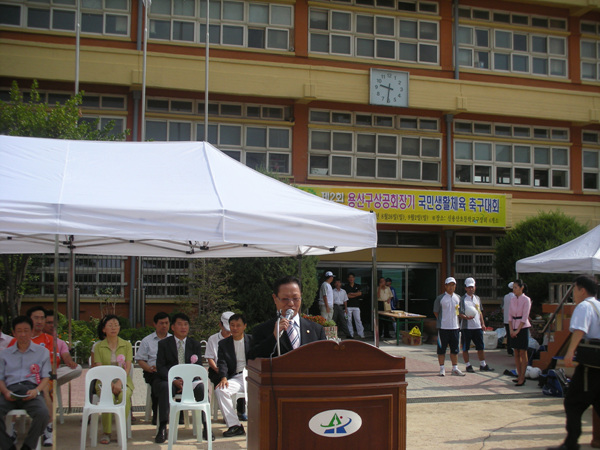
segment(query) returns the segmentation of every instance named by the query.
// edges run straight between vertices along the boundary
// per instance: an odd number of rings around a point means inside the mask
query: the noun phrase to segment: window
[[[32,0],[28,1],[6,0],[0,7],[0,25],[5,25],[36,29],[50,30],[75,33],[76,13],[76,0],[50,0],[40,1]],[[124,36],[129,36],[130,8],[130,0],[81,0],[81,33],[94,34]]]
[[[397,247],[419,247],[440,248],[440,237],[439,233],[413,232],[383,231],[378,231],[378,246]]]
[[[111,295],[123,298],[124,293],[125,281],[124,273],[125,269],[125,258],[117,256],[102,256],[76,255],[74,284],[82,296]],[[26,295],[31,296],[50,296],[54,294],[54,255],[41,255],[32,257],[31,270],[36,276],[35,281],[29,283]],[[69,262],[67,257],[60,257],[59,268],[59,295],[66,295],[68,286],[67,281]]]
[[[210,1],[210,21],[209,36],[211,45],[217,45],[288,51],[292,48],[293,7],[286,5],[263,3],[256,3],[245,1]],[[205,43],[206,38],[206,2],[201,0],[153,0],[150,12],[150,39]]]
[[[594,131],[583,131],[582,139],[584,146],[582,150],[583,183],[583,189],[598,192],[600,189],[600,132]]]
[[[479,185],[551,188],[569,188],[569,150],[562,141],[569,138],[566,129],[551,129],[500,124],[480,124],[471,122],[455,121],[454,157],[455,163],[455,182]],[[501,138],[493,141],[485,140],[482,135],[486,133]],[[531,144],[532,139],[539,139],[539,144]],[[528,139],[520,144],[517,139]]]
[[[456,252],[454,256],[455,272],[455,276],[459,286],[464,286],[464,280],[469,277],[473,277],[476,281],[477,290],[476,294],[483,300],[495,300],[502,290],[497,287],[495,282],[498,278],[494,265],[494,261],[495,257],[493,253],[485,253],[481,252],[473,253],[468,253]]]
[[[311,8],[309,15],[309,52],[374,59],[430,64],[438,64],[439,58],[439,27],[438,22],[418,19],[370,14],[352,11],[345,11]]]
[[[318,110],[310,110],[309,149],[309,171],[310,175],[356,178],[372,178],[386,180],[426,181],[436,183],[440,182],[441,139],[438,134],[439,124],[437,119],[409,117],[374,115],[357,112],[353,113]],[[341,117],[348,130],[329,129],[323,125],[339,125]],[[402,134],[398,129],[419,130],[419,134]]]
[[[227,103],[209,103],[209,113],[208,136],[205,137],[203,119],[197,115],[204,113],[204,103],[187,100],[150,98],[147,101],[146,138],[158,141],[207,141],[216,146],[227,155],[254,169],[262,169],[283,174],[291,174],[291,152],[292,128],[283,124],[283,120],[289,120],[289,109],[280,106]],[[170,119],[162,118],[166,112],[179,115],[187,114],[190,120]],[[256,120],[281,121],[282,126],[258,124]],[[239,118],[239,123],[231,122],[231,117]],[[344,146],[344,139],[338,139],[338,145]],[[152,117],[153,113],[158,113],[162,117]],[[252,118],[252,124],[247,120]],[[227,118],[219,121],[220,117]]]
[[[600,34],[596,40],[581,39],[580,44],[581,70],[581,80],[600,81]]]
[[[554,28],[566,31],[566,21],[562,19],[547,19],[516,14],[493,12],[493,21],[501,23],[521,26],[530,24],[532,32],[523,32],[519,29],[495,28],[490,24],[484,22],[490,22],[490,15],[480,10],[461,8],[461,17],[477,20],[482,20],[482,26],[460,25],[458,34],[459,46],[458,62],[460,66],[486,70],[514,73],[567,78],[567,44],[566,37],[561,34],[550,34],[549,31]],[[549,30],[544,32],[541,28]]]
[[[167,258],[142,258],[142,282],[147,298],[187,296],[188,292],[188,280],[191,275],[190,260],[185,259]]]

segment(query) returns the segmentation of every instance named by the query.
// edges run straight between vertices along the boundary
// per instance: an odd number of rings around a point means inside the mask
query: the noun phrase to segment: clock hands
[[[387,85],[380,84],[380,87],[387,89],[387,103],[390,103],[390,92],[394,89],[391,86],[391,82],[390,84],[386,86]]]

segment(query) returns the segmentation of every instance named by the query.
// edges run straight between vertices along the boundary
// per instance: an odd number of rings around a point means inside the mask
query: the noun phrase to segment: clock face
[[[393,106],[408,107],[408,81],[409,77],[408,72],[402,72],[389,70],[377,69],[372,68],[370,71],[370,104]]]

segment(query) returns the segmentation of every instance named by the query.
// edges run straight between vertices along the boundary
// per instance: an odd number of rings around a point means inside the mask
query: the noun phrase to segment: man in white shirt
[[[233,314],[229,319],[229,327],[232,335],[220,341],[218,345],[218,367],[221,380],[215,387],[215,393],[228,428],[223,434],[224,437],[231,437],[245,434],[244,428],[241,424],[238,416],[235,411],[232,398],[236,394],[245,392],[243,376],[243,371],[246,365],[251,344],[251,337],[245,334],[246,324],[245,317],[241,314]]]
[[[348,328],[347,318],[348,314],[347,304],[348,298],[346,291],[341,288],[341,280],[337,279],[334,282],[334,288],[332,292],[333,296],[333,315],[332,320],[335,321],[339,331],[343,332],[347,339],[352,339],[353,337]]]
[[[593,405],[595,412],[600,414],[600,359],[592,365],[587,364],[580,361],[576,368],[565,397],[564,404],[566,415],[566,424],[567,436],[563,444],[549,450],[574,450],[580,448],[578,441],[582,431],[581,419],[583,414],[589,406]],[[573,299],[577,306],[573,312],[570,322],[570,330],[572,334],[569,346],[564,357],[564,362],[567,367],[572,367],[577,348],[583,340],[588,345],[600,347],[600,303],[596,298],[598,282],[592,277],[588,276],[580,276],[574,280]]]
[[[460,302],[460,298],[455,293],[456,281],[452,276],[445,279],[445,292],[441,294],[435,299],[433,309],[437,322],[438,333],[437,348],[438,361],[440,366],[439,376],[445,376],[445,358],[446,348],[450,347],[450,357],[452,364],[452,375],[459,376],[466,375],[458,369],[459,337],[459,333],[458,310]]]
[[[170,320],[169,315],[165,312],[158,312],[153,319],[155,331],[142,340],[139,348],[136,353],[135,358],[137,363],[143,370],[143,375],[146,382],[148,384],[147,389],[151,389],[152,409],[153,413],[152,418],[152,424],[155,425],[157,420],[156,414],[158,403],[158,395],[152,388],[156,375],[157,370],[156,365],[156,361],[158,349],[158,342],[163,339],[172,335],[168,332],[170,325]]]
[[[512,291],[507,294],[504,297],[502,305],[503,313],[503,321],[506,332],[506,346],[508,355],[512,356],[514,352],[510,344],[510,337],[509,316],[509,309],[511,300],[515,297],[514,293],[512,292],[513,286],[513,282],[508,283],[508,288]]]
[[[468,352],[472,341],[474,343],[480,363],[480,371],[494,371],[487,364],[485,360],[483,332],[485,326],[480,298],[475,294],[476,286],[475,280],[470,277],[465,280],[466,293],[461,299],[459,310],[459,315],[462,327],[462,350],[467,372],[474,373],[474,370],[471,364]],[[472,308],[476,315],[470,316],[465,313],[467,307]]]
[[[209,378],[215,387],[221,380],[218,374],[218,368],[217,364],[218,358],[218,344],[221,340],[230,336],[231,332],[229,326],[229,318],[235,313],[231,311],[227,311],[221,314],[219,325],[220,331],[212,335],[208,339],[204,356],[207,360],[209,365]]]
[[[333,320],[333,289],[331,283],[334,278],[334,274],[330,271],[325,272],[325,281],[321,285],[319,292],[319,303],[321,314],[326,320]]]

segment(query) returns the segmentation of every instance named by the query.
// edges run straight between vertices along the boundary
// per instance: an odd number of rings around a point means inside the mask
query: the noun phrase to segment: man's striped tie
[[[300,345],[299,334],[296,328],[296,325],[294,321],[290,322],[290,327],[287,328],[289,338],[293,348],[295,349]]]

